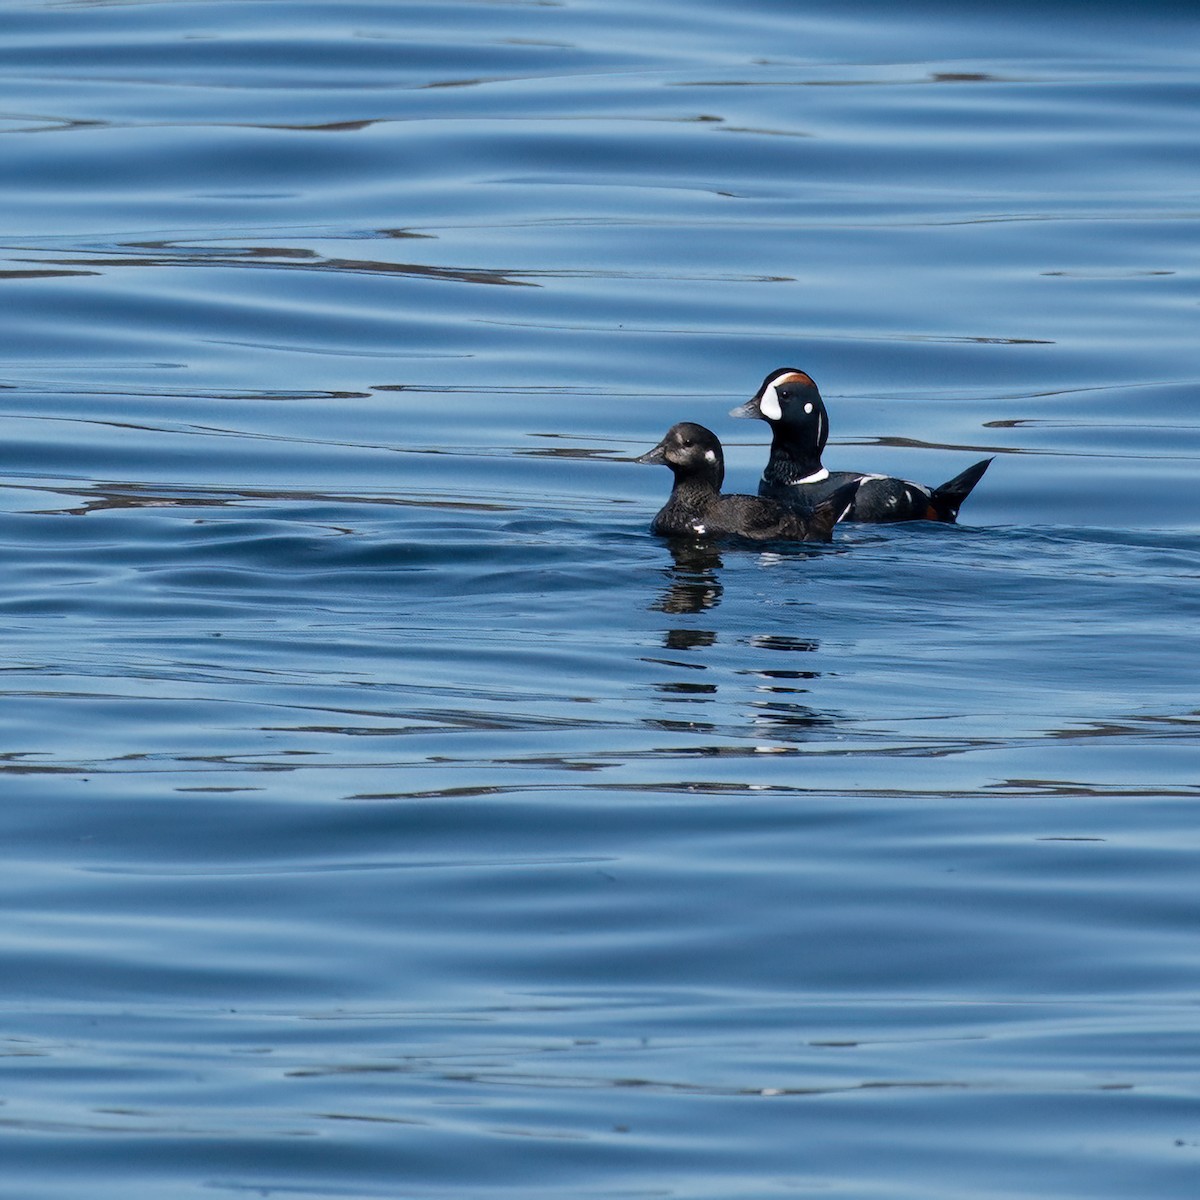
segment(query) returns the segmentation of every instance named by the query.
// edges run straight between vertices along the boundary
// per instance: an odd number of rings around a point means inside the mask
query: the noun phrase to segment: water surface
[[[1018,6],[993,15],[869,4],[285,3],[8,3],[0,16],[0,286],[7,334],[0,349],[3,666],[0,1194],[22,1200],[238,1196],[1099,1198],[1194,1197],[1200,1172],[1196,931],[1198,514],[1196,22],[1188,6]],[[782,364],[814,375],[833,416],[828,464],[940,482],[986,454],[996,459],[956,526],[842,527],[832,547],[669,546],[646,533],[669,477],[629,462],[681,418],[709,424],[725,441],[731,489],[754,490],[767,430],[725,415]]]

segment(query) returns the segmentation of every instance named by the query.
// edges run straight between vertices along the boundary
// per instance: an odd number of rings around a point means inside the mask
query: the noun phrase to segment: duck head
[[[707,428],[691,422],[682,422],[671,427],[657,446],[634,461],[641,463],[669,466],[678,482],[682,480],[708,483],[718,491],[723,483],[724,473],[723,453],[718,437]]]
[[[731,416],[763,419],[770,425],[773,435],[785,437],[788,442],[803,447],[819,461],[828,439],[829,427],[827,412],[816,384],[807,373],[795,368],[780,368],[769,373],[751,400],[731,410]]]

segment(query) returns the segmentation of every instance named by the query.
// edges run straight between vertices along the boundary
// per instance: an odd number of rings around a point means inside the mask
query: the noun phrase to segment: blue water
[[[455,1199],[834,1196],[868,1200],[1192,1200],[1200,1191],[1200,703],[1195,644],[1200,611],[1200,260],[1200,39],[1192,5],[1011,5],[970,16],[947,4],[522,3],[78,2],[0,4],[0,554],[0,846],[0,1194],[7,1200],[195,1200],[217,1196]],[[812,373],[832,412],[828,465],[940,482],[986,454],[996,459],[954,526],[841,527],[831,547],[673,547],[647,534],[670,477],[628,462],[683,418],[709,424],[725,441],[732,490],[755,489],[767,428],[725,415],[783,364]]]

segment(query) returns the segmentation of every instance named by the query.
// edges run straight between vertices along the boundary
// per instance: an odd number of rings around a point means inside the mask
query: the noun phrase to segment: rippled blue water
[[[972,15],[943,7],[784,2],[78,3],[0,5],[0,400],[1,694],[0,1195],[22,1200],[236,1197],[598,1197],[1185,1198],[1200,1187],[1200,851],[1198,276],[1200,41],[1192,5],[1018,5]],[[725,416],[775,366],[811,371],[833,414],[829,465],[941,482],[984,454],[997,457],[956,526],[843,527],[831,548],[671,547],[646,533],[669,478],[629,462],[681,418],[710,424],[725,441],[733,490],[754,490],[767,430]]]

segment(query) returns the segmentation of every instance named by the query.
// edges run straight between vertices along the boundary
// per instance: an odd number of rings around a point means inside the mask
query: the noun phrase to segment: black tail
[[[993,459],[989,458],[980,461],[945,483],[934,489],[930,498],[930,504],[940,521],[951,522],[956,521],[960,507],[984,474]]]
[[[854,479],[838,488],[815,506],[807,516],[807,523],[815,540],[831,540],[833,528],[850,509],[862,480]]]

